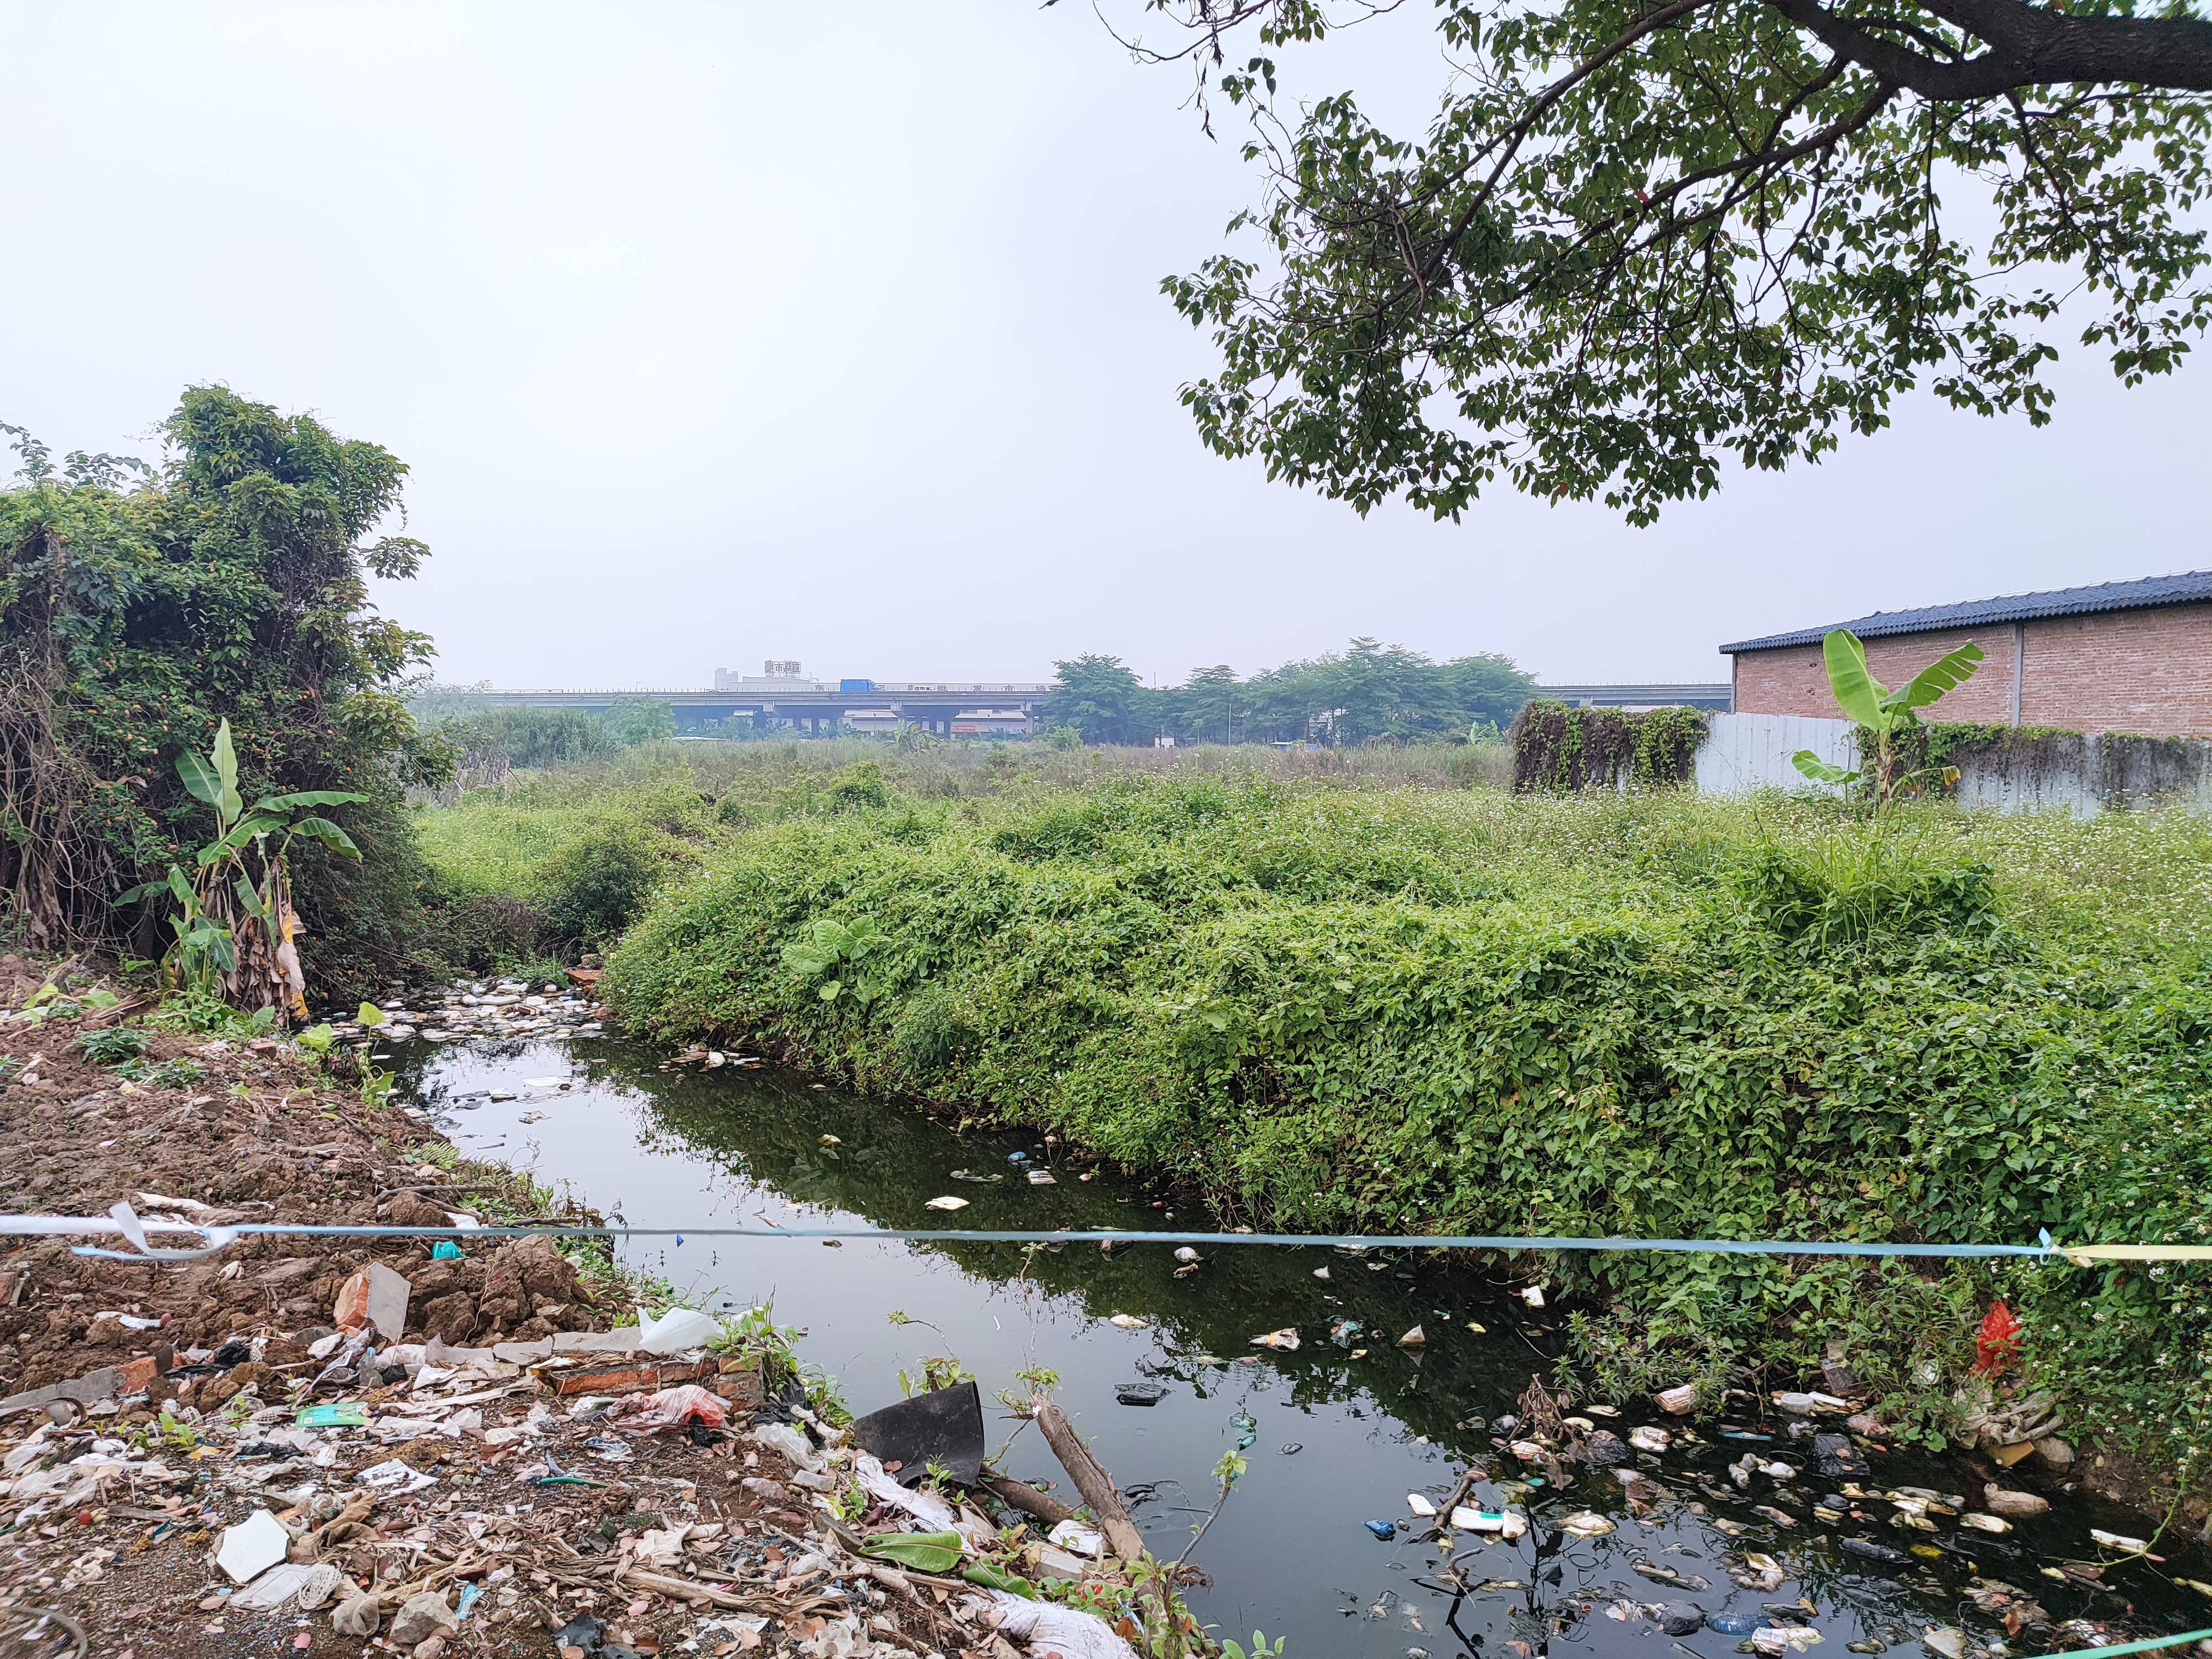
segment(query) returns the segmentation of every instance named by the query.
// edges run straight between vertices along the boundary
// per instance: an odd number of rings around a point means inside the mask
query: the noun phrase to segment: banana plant
[[[1873,735],[1873,748],[1857,769],[1844,769],[1822,761],[1810,750],[1799,750],[1792,758],[1797,771],[1812,781],[1837,786],[1862,780],[1872,788],[1878,823],[1886,821],[1890,805],[1898,795],[1936,780],[1948,787],[1959,775],[1956,767],[1929,767],[1904,772],[1897,743],[1902,733],[1920,725],[1918,712],[1972,677],[1986,653],[1972,642],[1943,654],[1894,691],[1885,686],[1869,673],[1863,642],[1846,629],[1837,629],[1824,636],[1824,660],[1835,701],[1863,731]]]
[[[162,961],[173,984],[209,991],[248,1012],[273,1008],[286,1024],[306,1015],[305,981],[295,941],[302,931],[290,898],[289,857],[295,842],[304,836],[344,857],[360,858],[358,849],[341,828],[313,809],[366,801],[366,794],[339,791],[304,791],[263,796],[247,806],[239,789],[239,766],[228,719],[224,719],[208,756],[185,751],[175,764],[188,794],[212,809],[216,835],[194,855],[191,873],[173,863],[163,878],[129,889],[113,902],[119,906],[167,894],[178,907],[167,919],[175,938]]]
[[[872,984],[856,982],[853,970],[866,955],[887,942],[873,919],[863,917],[848,925],[824,918],[815,921],[809,939],[786,947],[782,957],[785,965],[809,980],[818,981],[817,994],[824,1002],[835,1002],[842,995],[850,995],[856,1003],[865,1007],[878,994]]]

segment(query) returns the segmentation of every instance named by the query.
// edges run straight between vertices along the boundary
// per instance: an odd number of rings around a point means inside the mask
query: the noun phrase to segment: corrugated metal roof
[[[2014,621],[2212,600],[2212,571],[2198,571],[2042,592],[2002,597],[1897,612],[1880,612],[1852,621],[1722,645],[1718,650],[1725,654],[1814,643],[1838,626],[1862,638],[2009,623]]]

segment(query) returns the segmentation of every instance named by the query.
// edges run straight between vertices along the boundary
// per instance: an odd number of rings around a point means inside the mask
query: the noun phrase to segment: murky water
[[[1721,1620],[1801,1620],[1830,1653],[1878,1643],[1916,1653],[1928,1627],[1961,1626],[1969,1655],[2065,1650],[2212,1625],[2212,1604],[2175,1581],[2212,1572],[2193,1545],[2160,1546],[2165,1565],[2099,1549],[2088,1528],[2145,1537],[2148,1518],[2063,1493],[2050,1515],[1990,1537],[1936,1515],[1937,1532],[1899,1529],[1889,1502],[1853,1501],[1863,1519],[1822,1522],[1814,1505],[1839,1490],[1782,1421],[1729,1425],[1771,1440],[1721,1438],[1624,1463],[1658,1488],[1648,1515],[1634,1516],[1614,1470],[1520,1492],[1519,1468],[1488,1431],[1558,1351],[1558,1310],[1533,1312],[1477,1273],[1404,1253],[1222,1246],[1183,1279],[1163,1245],[1124,1246],[1110,1258],[1077,1238],[1056,1250],[982,1243],[693,1239],[630,1241],[624,1255],[709,1304],[770,1300],[860,1413],[900,1398],[897,1374],[936,1354],[954,1354],[990,1396],[1029,1366],[1058,1372],[1057,1396],[1123,1487],[1156,1554],[1176,1557],[1214,1499],[1213,1466],[1249,1433],[1249,1470],[1194,1559],[1215,1581],[1189,1595],[1194,1611],[1224,1634],[1287,1636],[1291,1657],[1566,1652],[1719,1659],[1748,1640],[1743,1627],[1668,1637],[1640,1608],[1680,1599]],[[539,1181],[639,1224],[921,1227],[948,1221],[925,1205],[942,1194],[970,1200],[951,1224],[977,1227],[1210,1226],[1112,1175],[1032,1186],[1014,1153],[1044,1161],[1033,1136],[956,1133],[920,1113],[767,1073],[661,1071],[658,1052],[608,1040],[403,1049],[400,1097],[429,1110],[464,1151],[534,1170]],[[1452,1561],[1418,1536],[1408,1494],[1441,1504],[1471,1458],[1492,1472],[1471,1500],[1490,1510],[1520,1498],[1536,1524],[1513,1543],[1460,1534]],[[1879,1459],[1862,1488],[1978,1494],[1980,1478],[1962,1462],[1899,1454]],[[1040,1437],[992,1409],[994,1441],[1013,1435],[999,1467],[1073,1497]],[[1739,1492],[1725,1467],[1752,1449],[1802,1471],[1789,1481],[1759,1473]],[[1747,1550],[1772,1556],[1787,1576],[1770,1592],[1732,1581]],[[2005,1587],[2036,1604],[2050,1623],[2007,1634]],[[1681,1425],[1637,1400],[1601,1426]],[[1165,1386],[1155,1407],[1116,1404],[1115,1386],[1143,1380]],[[1581,1538],[1557,1523],[1587,1510],[1613,1522],[1611,1534]],[[1296,1352],[1255,1349],[1252,1336],[1290,1326],[1302,1340]],[[1844,1552],[1852,1536],[1905,1553],[1887,1565]],[[2102,1563],[2101,1583],[2065,1573],[2063,1563]],[[1406,1350],[1397,1338],[1418,1323],[1426,1346]],[[1400,1523],[1386,1540],[1368,1522]]]

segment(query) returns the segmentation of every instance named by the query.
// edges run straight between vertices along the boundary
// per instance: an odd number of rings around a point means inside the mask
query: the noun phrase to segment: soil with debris
[[[957,1527],[961,1557],[1023,1564],[992,1522],[925,1492],[908,1495],[880,1466],[786,1395],[763,1407],[757,1354],[646,1355],[635,1329],[611,1330],[633,1298],[610,1258],[539,1236],[468,1243],[440,1259],[428,1241],[251,1237],[187,1264],[87,1260],[62,1238],[0,1243],[0,1647],[41,1658],[229,1659],[244,1653],[472,1655],[614,1659],[659,1653],[1018,1656],[1004,1632],[1078,1620],[1085,1652],[1130,1654],[1103,1620],[862,1556],[867,1534]],[[294,1042],[150,1032],[143,1054],[116,1068],[91,1063],[73,1041],[148,1011],[149,1000],[92,1006],[79,979],[57,994],[36,964],[0,957],[0,1212],[88,1217],[126,1200],[140,1216],[217,1225],[260,1219],[429,1225],[597,1218],[534,1212],[547,1199],[514,1173],[461,1160],[431,1127],[338,1080]],[[1127,1578],[1100,1572],[1099,1595],[1127,1594]],[[404,1279],[403,1314],[379,1268]]]

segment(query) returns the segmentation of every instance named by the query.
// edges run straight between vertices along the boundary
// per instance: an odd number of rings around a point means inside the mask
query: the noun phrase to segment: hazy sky
[[[1394,507],[1359,517],[1201,451],[1176,395],[1212,360],[1157,289],[1220,246],[1223,222],[1255,192],[1232,143],[1209,143],[1186,108],[1183,72],[1133,64],[1082,3],[570,5],[233,5],[0,4],[7,254],[0,269],[0,414],[61,448],[131,448],[191,382],[216,381],[389,447],[410,464],[409,527],[434,550],[424,577],[380,594],[387,611],[437,638],[441,678],[512,686],[689,686],[775,656],[831,676],[1048,678],[1054,658],[1104,650],[1165,681],[1216,661],[1247,672],[1369,634],[1443,656],[1502,650],[1549,680],[1719,678],[1722,640],[1922,604],[2205,567],[2207,367],[2130,393],[2078,348],[2062,374],[2058,422],[2040,433],[1916,404],[1821,467],[1744,479],[1640,531],[1595,507],[1546,507],[1501,493],[1451,526]],[[1413,118],[1432,104],[1443,73],[1419,0],[1413,11],[1298,59],[1297,84]]]

